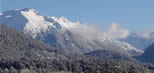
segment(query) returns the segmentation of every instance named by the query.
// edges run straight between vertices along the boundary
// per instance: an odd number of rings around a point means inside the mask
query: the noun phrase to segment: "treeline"
[[[68,72],[73,73],[150,73],[145,67],[139,64],[132,63],[132,62],[118,60],[118,61],[109,60],[111,61],[101,59],[93,58],[81,58],[75,59],[73,58],[69,60],[60,59],[56,59],[52,60],[50,59],[38,60],[22,58],[23,59],[17,60],[9,60],[1,59],[0,62],[0,73],[70,73]]]

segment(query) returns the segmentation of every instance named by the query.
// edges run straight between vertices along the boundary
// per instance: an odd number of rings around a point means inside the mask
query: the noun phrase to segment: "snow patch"
[[[33,35],[33,38],[35,38],[37,34],[38,33],[45,32],[50,29],[48,29],[49,26],[53,26],[53,23],[52,23],[45,21],[44,17],[40,15],[39,15],[36,13],[35,13],[33,9],[31,9],[27,11],[21,11],[21,13],[22,13],[24,17],[28,19],[28,22],[27,22],[25,27],[24,30],[26,33],[32,33],[29,35]]]

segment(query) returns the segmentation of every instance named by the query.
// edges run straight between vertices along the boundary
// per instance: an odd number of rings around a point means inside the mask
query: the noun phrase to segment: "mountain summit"
[[[112,36],[108,36],[104,34],[99,37],[100,38],[104,40],[96,39],[86,39],[91,36],[88,35],[94,32],[93,37],[97,37],[101,34],[95,35],[97,32],[92,31],[87,29],[89,27],[85,27],[84,24],[80,24],[79,22],[72,22],[67,19],[64,17],[56,18],[58,17],[50,16],[52,17],[43,16],[33,9],[29,8],[24,8],[26,9],[21,9],[11,10],[5,11],[0,13],[0,24],[4,24],[17,30],[21,32],[23,32],[27,35],[35,39],[40,40],[48,44],[57,48],[59,48],[64,51],[70,53],[85,53],[90,52],[96,50],[107,49],[111,49],[120,53],[125,53],[130,55],[134,55],[139,54],[144,52],[140,50],[138,50],[129,44],[125,42],[122,42],[112,38]],[[81,30],[80,29],[80,28],[84,29],[85,30],[84,31]],[[84,37],[80,36],[83,35],[84,35]],[[83,32],[85,31],[86,30],[86,32]],[[77,30],[77,34],[76,32]]]
[[[71,28],[75,26],[75,25],[79,23],[73,23],[68,20],[67,19],[63,17],[59,18],[53,17],[55,16],[51,17],[46,17],[39,14],[38,12],[31,8],[24,8],[26,9],[17,10],[19,9],[7,11],[2,12],[1,17],[0,15],[0,20],[1,24],[5,24],[9,26],[25,33],[28,34],[34,38],[36,38],[37,34],[44,32],[50,31],[49,30],[54,28],[55,29],[62,30],[66,28]]]

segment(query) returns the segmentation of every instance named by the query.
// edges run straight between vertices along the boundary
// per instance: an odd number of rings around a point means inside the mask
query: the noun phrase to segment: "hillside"
[[[56,49],[45,44],[39,41],[33,39],[27,36],[20,32],[18,32],[15,30],[7,27],[3,25],[0,25],[0,56],[1,56],[0,58],[3,59],[16,59],[25,58],[23,57],[33,59],[33,58],[37,59],[52,58],[56,58],[56,54],[58,53],[57,49]]]

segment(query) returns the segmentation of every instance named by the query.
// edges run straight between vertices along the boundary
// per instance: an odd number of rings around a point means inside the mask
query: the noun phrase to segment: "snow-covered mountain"
[[[104,33],[97,33],[99,32],[94,29],[93,31],[93,27],[86,26],[85,24],[81,24],[78,22],[72,22],[67,19],[64,17],[57,18],[57,17],[52,16],[50,17],[44,16],[40,14],[36,11],[34,9],[26,8],[27,9],[23,9],[17,10],[19,9],[14,10],[10,10],[6,11],[0,13],[0,24],[4,24],[17,30],[23,32],[27,35],[35,39],[43,41],[48,44],[60,49],[66,52],[72,53],[85,53],[90,52],[96,50],[105,49],[109,49],[114,51],[118,51],[120,53],[125,53],[133,55],[140,53],[142,53],[144,52],[135,48],[129,44],[125,42],[122,42],[116,39],[112,38],[113,37],[109,35]],[[90,30],[91,28],[92,30]]]
[[[76,25],[77,24],[79,23],[72,23],[68,21],[68,20],[63,17],[59,18],[59,19],[55,17],[46,17],[41,15],[33,9],[31,9],[25,8],[27,9],[16,10],[18,9],[14,10],[6,11],[2,13],[1,12],[0,20],[1,24],[5,24],[18,30],[30,35],[31,36],[33,36],[33,38],[36,38],[37,34],[44,32],[46,32],[50,30],[52,28],[60,30],[62,30],[66,28],[70,28]]]

